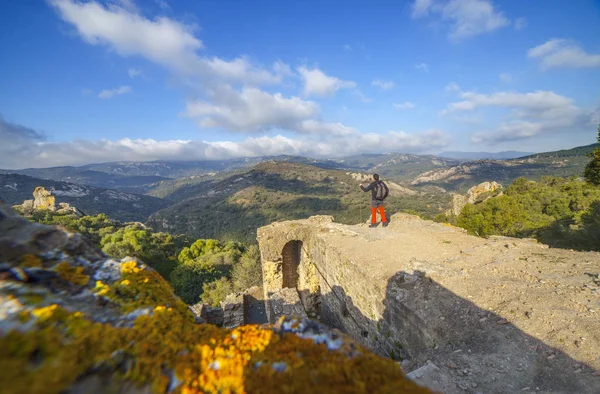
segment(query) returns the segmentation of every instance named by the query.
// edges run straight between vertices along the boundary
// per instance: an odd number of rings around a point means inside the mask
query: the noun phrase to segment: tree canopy
[[[594,185],[600,185],[600,146],[588,155],[591,160],[586,166],[584,172],[584,176],[586,181]],[[598,130],[597,142],[600,144],[600,124]]]

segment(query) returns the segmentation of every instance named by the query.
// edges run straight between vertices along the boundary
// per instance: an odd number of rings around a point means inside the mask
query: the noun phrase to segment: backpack
[[[382,201],[386,198],[388,194],[383,182],[382,181],[378,181],[375,186],[375,199],[381,201]]]

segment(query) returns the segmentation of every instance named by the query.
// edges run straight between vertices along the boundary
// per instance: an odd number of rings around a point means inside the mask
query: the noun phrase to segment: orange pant
[[[376,218],[377,214],[377,209],[379,209],[379,212],[381,217],[382,223],[386,223],[387,222],[387,218],[385,214],[385,211],[384,206],[379,206],[378,208],[372,207],[371,208],[371,220],[372,224],[376,224],[377,222]]]

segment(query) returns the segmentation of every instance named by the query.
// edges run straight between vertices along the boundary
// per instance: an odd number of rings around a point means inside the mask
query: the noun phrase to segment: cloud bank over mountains
[[[448,137],[441,131],[433,130],[418,134],[410,134],[392,131],[385,135],[377,134],[360,134],[354,133],[342,139],[333,140],[329,139],[318,140],[302,139],[294,139],[279,135],[272,137],[251,137],[239,142],[226,141],[212,142],[183,140],[123,139],[112,141],[108,140],[92,141],[82,140],[66,142],[48,142],[44,134],[9,122],[0,117],[0,169],[18,169],[26,167],[45,167],[119,161],[182,160],[217,160],[233,158],[279,155],[298,155],[317,158],[332,157],[339,157],[367,152],[381,152],[383,147],[388,151],[417,152],[434,148],[438,149],[446,146]],[[306,127],[311,127],[309,122]]]

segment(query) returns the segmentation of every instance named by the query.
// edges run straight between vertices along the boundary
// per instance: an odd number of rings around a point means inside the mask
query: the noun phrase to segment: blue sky
[[[85,164],[90,162],[169,159],[213,159],[286,153],[322,157],[378,152],[436,153],[445,150],[482,151],[518,150],[543,151],[593,143],[600,115],[600,2],[595,0],[502,1],[494,0],[328,1],[113,0],[109,1],[27,0],[4,2],[0,18],[0,168]]]

